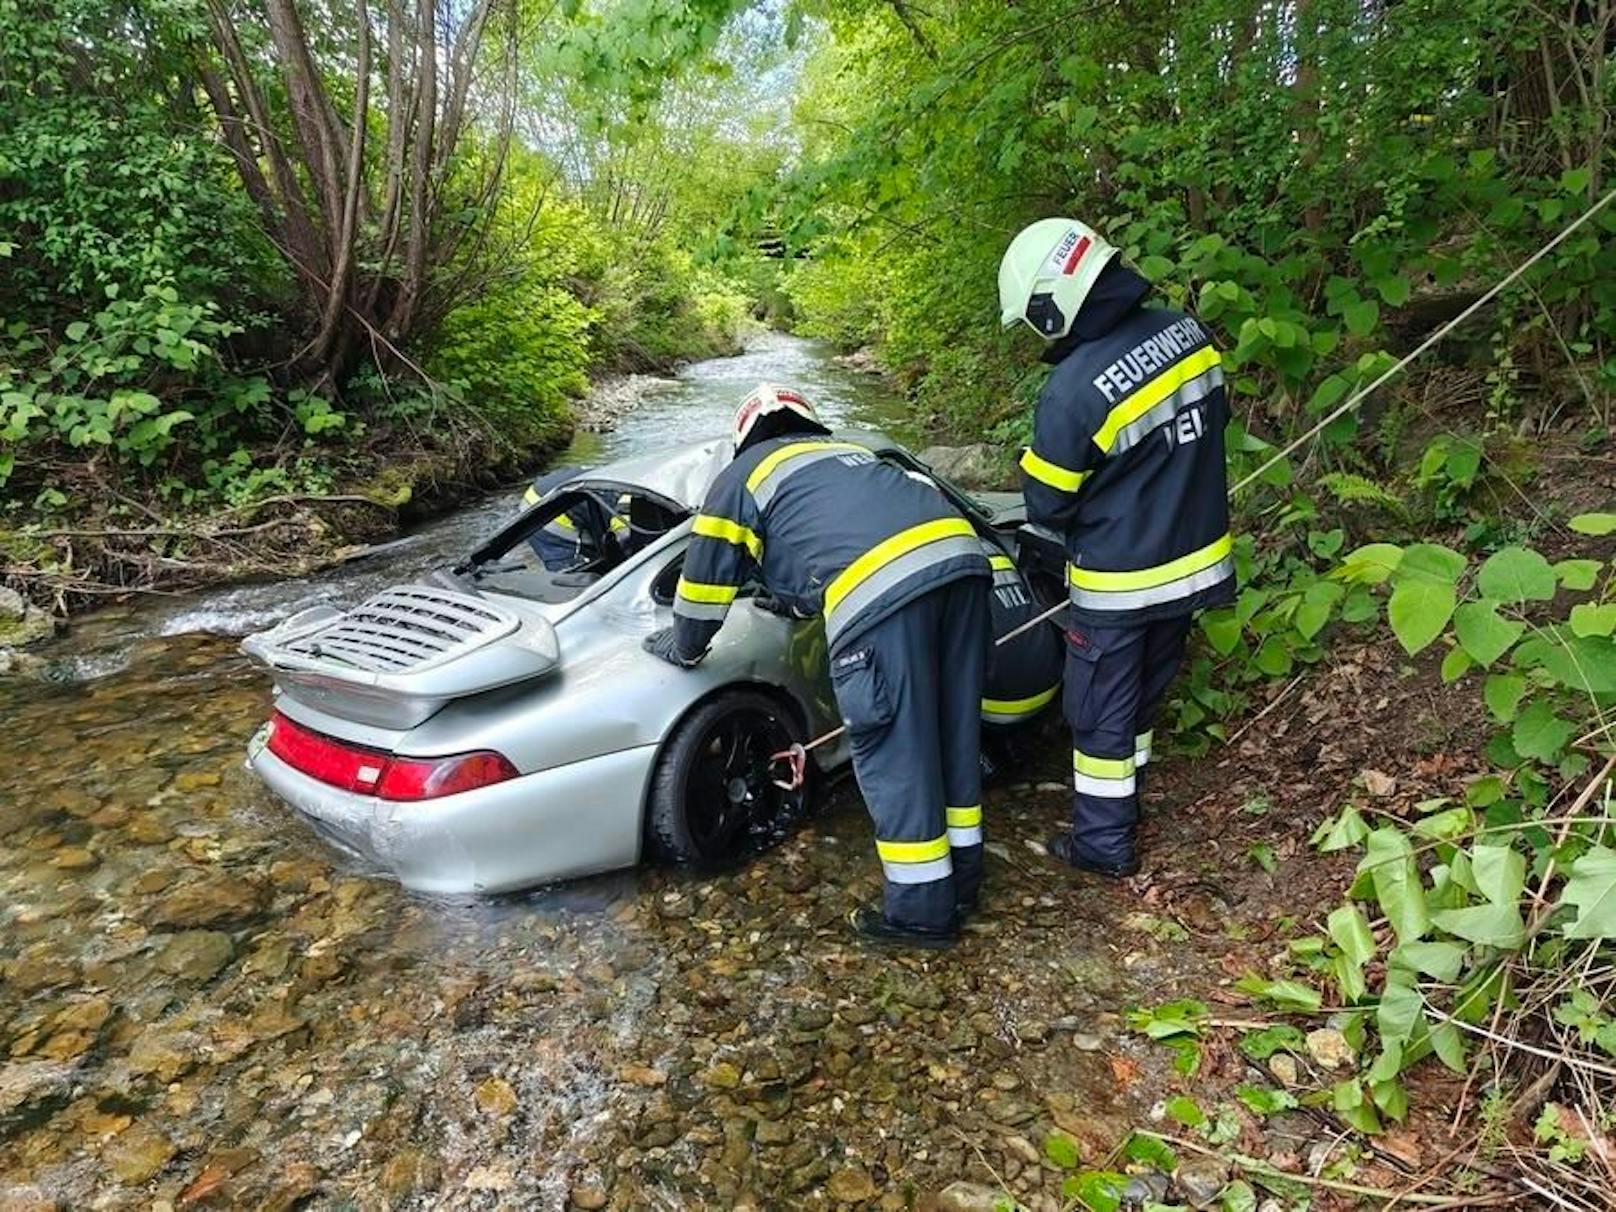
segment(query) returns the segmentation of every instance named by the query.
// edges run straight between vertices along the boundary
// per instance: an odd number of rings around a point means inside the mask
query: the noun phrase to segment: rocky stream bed
[[[731,872],[640,871],[494,903],[423,900],[344,864],[244,773],[241,749],[265,712],[266,690],[228,640],[194,635],[137,644],[121,676],[97,682],[0,686],[9,753],[0,788],[0,1207],[39,1208],[987,1208],[996,1188],[1041,1211],[1058,1208],[1061,1172],[1040,1154],[1045,1134],[1060,1128],[1097,1164],[1182,1081],[1165,1053],[1124,1029],[1125,1008],[1219,988],[1262,962],[1277,921],[1298,903],[1296,833],[1311,826],[1309,805],[1353,768],[1335,741],[1334,705],[1362,697],[1362,662],[1325,678],[1330,694],[1297,699],[1316,759],[1256,816],[1240,761],[1167,763],[1153,799],[1180,806],[1152,827],[1152,876],[1105,890],[1055,868],[1036,844],[1067,811],[1063,783],[1020,782],[991,793],[988,905],[956,951],[920,958],[869,952],[849,943],[844,914],[877,889],[868,822],[845,786],[813,821]],[[1319,1121],[1296,1113],[1245,1131],[1298,1171],[1331,1137]],[[1257,874],[1243,854],[1252,827],[1277,840],[1278,878]],[[1214,1047],[1198,1086],[1250,1077],[1251,1065]],[[1027,770],[1058,771],[1063,747],[1053,730],[1031,749]],[[1200,1174],[1204,1195],[1222,1176]]]

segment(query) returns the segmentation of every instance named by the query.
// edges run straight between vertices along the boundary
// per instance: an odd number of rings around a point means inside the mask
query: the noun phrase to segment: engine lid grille
[[[506,610],[470,595],[425,586],[409,585],[388,589],[347,612],[328,626],[284,643],[283,651],[314,660],[334,662],[353,669],[376,673],[397,673],[415,670],[453,659],[516,630],[519,621]]]

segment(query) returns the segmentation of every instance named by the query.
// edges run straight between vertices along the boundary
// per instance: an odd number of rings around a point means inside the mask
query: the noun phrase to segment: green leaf
[[[1514,719],[1519,704],[1527,689],[1527,682],[1524,677],[1513,674],[1490,675],[1484,684],[1483,697],[1488,709],[1499,723],[1508,723]]]
[[[1358,548],[1347,555],[1334,575],[1353,584],[1381,584],[1390,578],[1398,568],[1404,553],[1402,548],[1392,544],[1382,543],[1372,543]]]
[[[1167,1143],[1151,1133],[1136,1131],[1130,1135],[1123,1149],[1123,1155],[1130,1160],[1151,1166],[1165,1174],[1170,1174],[1177,1168],[1178,1160],[1175,1152]]]
[[[1525,937],[1525,925],[1518,904],[1489,903],[1460,909],[1439,910],[1431,915],[1434,924],[1449,933],[1473,943],[1509,949],[1519,948]]]
[[[1075,1169],[1080,1161],[1080,1153],[1076,1142],[1066,1134],[1056,1131],[1049,1134],[1043,1142],[1043,1150],[1046,1157],[1060,1168],[1067,1170]]]
[[[1293,666],[1292,654],[1282,640],[1276,636],[1270,636],[1262,644],[1255,656],[1254,663],[1259,671],[1271,677],[1282,677],[1289,674]]]
[[[1233,1180],[1222,1190],[1220,1197],[1220,1212],[1257,1212],[1258,1202],[1255,1190],[1243,1180]]]
[[[1557,716],[1546,701],[1538,700],[1530,704],[1515,721],[1511,739],[1515,749],[1521,756],[1549,763],[1556,762],[1576,730],[1575,726]]]
[[[1448,650],[1443,659],[1440,669],[1440,676],[1443,684],[1450,684],[1461,678],[1475,666],[1474,658],[1462,647],[1456,645]]]
[[[1200,622],[1203,631],[1214,650],[1220,655],[1226,656],[1233,652],[1239,643],[1244,624],[1232,609],[1220,609],[1203,615]]]
[[[1576,637],[1609,637],[1616,631],[1616,603],[1581,603],[1572,608],[1569,618],[1569,626]]]
[[[1388,955],[1388,963],[1393,966],[1406,968],[1445,983],[1451,983],[1457,979],[1468,948],[1448,941],[1427,941],[1401,944]]]
[[[1350,386],[1350,381],[1337,373],[1328,376],[1321,382],[1306,406],[1307,414],[1318,415],[1327,411],[1345,396]]]
[[[1355,301],[1343,307],[1342,312],[1343,321],[1348,331],[1355,336],[1365,336],[1373,330],[1379,321],[1379,303],[1372,299]]]
[[[1451,840],[1464,834],[1473,828],[1475,821],[1474,813],[1468,806],[1460,805],[1424,817],[1413,824],[1414,831],[1421,836],[1433,840]]]
[[[1591,590],[1597,582],[1598,574],[1603,566],[1600,561],[1592,559],[1566,559],[1553,564],[1554,572],[1564,588],[1575,591]]]
[[[1491,555],[1483,564],[1478,575],[1478,588],[1484,596],[1507,602],[1545,601],[1554,598],[1558,583],[1552,567],[1544,557],[1535,551],[1520,547],[1507,547]]]
[[[1129,1181],[1125,1175],[1110,1171],[1087,1171],[1068,1178],[1063,1184],[1062,1193],[1068,1198],[1077,1200],[1091,1212],[1118,1212],[1122,1204],[1122,1194]]]
[[[1247,853],[1250,858],[1267,873],[1271,874],[1277,869],[1277,860],[1272,846],[1265,843],[1257,843],[1249,847]]]
[[[1454,1072],[1463,1074],[1468,1071],[1466,1046],[1462,1034],[1456,1025],[1450,1022],[1443,1022],[1429,1026],[1428,1037],[1435,1052],[1444,1065]]]
[[[1401,275],[1389,275],[1375,280],[1374,284],[1381,297],[1389,306],[1398,307],[1407,301],[1411,292],[1410,280]]]
[[[1419,543],[1405,549],[1397,565],[1394,582],[1399,583],[1412,579],[1431,581],[1455,586],[1467,568],[1467,561],[1463,555],[1441,544]]]
[[[1243,978],[1235,983],[1235,988],[1254,997],[1268,1002],[1282,1009],[1310,1012],[1318,1010],[1322,1005],[1322,998],[1318,991],[1298,981],[1285,979],[1272,980],[1253,975]]]
[[[1400,1049],[1414,1038],[1423,1021],[1424,1002],[1420,993],[1409,984],[1398,983],[1388,979],[1376,1011],[1376,1021],[1383,1047],[1392,1046]],[[1375,1080],[1384,1080],[1400,1071],[1400,1058],[1393,1058],[1391,1064],[1381,1064],[1387,1059],[1383,1056],[1377,1063],[1378,1074]]]
[[[1393,1080],[1373,1084],[1371,1088],[1371,1096],[1376,1107],[1384,1114],[1395,1121],[1400,1122],[1406,1118],[1408,1107],[1408,1097],[1406,1089],[1401,1082]]]
[[[1265,1117],[1297,1107],[1297,1100],[1288,1091],[1246,1083],[1237,1086],[1235,1093],[1238,1100],[1259,1117]]]
[[[1577,515],[1571,518],[1568,523],[1569,528],[1575,532],[1596,537],[1616,533],[1616,513],[1597,512]]]
[[[1323,822],[1311,837],[1311,843],[1323,853],[1329,853],[1352,847],[1363,841],[1369,834],[1369,827],[1354,804],[1348,803],[1338,815]]]
[[[1186,1095],[1181,1094],[1169,1098],[1165,1105],[1166,1114],[1184,1127],[1197,1128],[1209,1122],[1207,1116],[1195,1100]]]
[[[1355,904],[1345,904],[1332,911],[1327,920],[1327,932],[1346,957],[1356,966],[1361,967],[1375,954],[1375,945],[1368,921]]]
[[[1566,927],[1565,932],[1568,937],[1576,939],[1616,939],[1616,850],[1597,844],[1574,862],[1562,892],[1560,904],[1577,908],[1577,915]]]
[[[1239,1046],[1243,1053],[1254,1060],[1265,1060],[1280,1051],[1302,1052],[1305,1048],[1305,1037],[1299,1029],[1289,1024],[1282,1023],[1253,1031],[1249,1031],[1242,1036]]]
[[[1402,582],[1394,588],[1388,607],[1388,620],[1394,633],[1408,654],[1415,655],[1428,646],[1440,635],[1454,612],[1456,600],[1453,584],[1422,578],[1414,578]]]
[[[88,332],[90,327],[87,322],[80,320],[68,324],[65,329],[65,336],[69,341],[78,342],[82,340]]]
[[[1306,639],[1312,640],[1327,623],[1336,604],[1345,596],[1346,590],[1342,585],[1330,581],[1320,580],[1310,584],[1293,618],[1293,623],[1299,633]]]
[[[1616,694],[1616,645],[1610,638],[1597,636],[1578,637],[1557,625],[1551,625],[1522,641],[1516,650],[1514,661],[1519,668],[1541,669],[1561,685],[1579,694],[1601,695]]]
[[[1590,169],[1586,167],[1577,167],[1563,171],[1560,180],[1560,187],[1563,192],[1570,195],[1582,194],[1587,190],[1591,175]]]
[[[1476,887],[1480,894],[1493,903],[1514,905],[1519,899],[1525,885],[1526,867],[1524,856],[1507,844],[1481,844],[1471,850],[1471,868]]]
[[[1193,1036],[1199,1034],[1203,1020],[1208,1017],[1209,1011],[1205,1003],[1192,999],[1180,999],[1149,1009],[1131,1010],[1126,1017],[1130,1028],[1154,1040],[1163,1040],[1182,1035]]]
[[[1364,1133],[1373,1134],[1380,1132],[1382,1127],[1374,1108],[1364,1097],[1362,1087],[1356,1079],[1348,1079],[1334,1086],[1332,1093],[1332,1107],[1348,1125]]]
[[[1142,258],[1138,263],[1139,272],[1152,283],[1159,282],[1171,275],[1174,268],[1173,262],[1166,258],[1158,255],[1150,255]]]
[[[1376,829],[1368,835],[1365,855],[1358,867],[1359,872],[1368,874],[1377,900],[1390,921],[1400,942],[1415,941],[1424,935],[1430,923],[1423,887],[1408,838],[1398,828],[1388,826]]]
[[[1454,630],[1459,641],[1469,655],[1482,665],[1490,665],[1511,648],[1526,630],[1524,623],[1499,616],[1496,601],[1488,599],[1460,604],[1454,612]]]
[[[1348,904],[1339,907],[1330,914],[1327,923],[1328,933],[1341,952],[1335,962],[1335,977],[1346,1002],[1358,1002],[1367,991],[1362,967],[1375,954],[1375,944],[1367,921],[1356,905]]]

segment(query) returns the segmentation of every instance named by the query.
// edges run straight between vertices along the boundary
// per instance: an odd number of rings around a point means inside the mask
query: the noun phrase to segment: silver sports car
[[[776,784],[772,755],[837,726],[821,622],[789,620],[742,600],[700,667],[682,672],[641,650],[642,637],[671,622],[670,606],[694,516],[715,476],[732,456],[729,441],[717,439],[594,468],[529,507],[460,564],[345,609],[316,606],[242,642],[244,649],[275,681],[273,716],[249,744],[250,767],[333,843],[395,874],[406,887],[436,893],[492,893],[633,865],[649,852],[679,861],[719,861],[735,853],[749,834],[777,827],[805,807],[816,781],[848,764],[844,743],[814,750],[806,786],[787,791]],[[931,477],[989,540],[1013,555],[1025,512],[1017,494],[969,494]],[[580,542],[583,560],[558,571],[540,556],[543,532],[589,524],[599,518],[599,531]],[[931,475],[912,454],[877,434],[848,434],[915,474]]]

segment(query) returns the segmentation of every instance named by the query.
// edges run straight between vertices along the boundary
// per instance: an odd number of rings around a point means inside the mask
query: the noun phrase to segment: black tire
[[[771,784],[769,757],[804,739],[794,714],[763,693],[747,690],[724,691],[699,706],[677,725],[659,757],[650,792],[647,815],[647,834],[654,853],[666,861],[699,864],[721,863],[736,857],[755,836],[780,832],[809,804],[810,786],[787,793]]]

